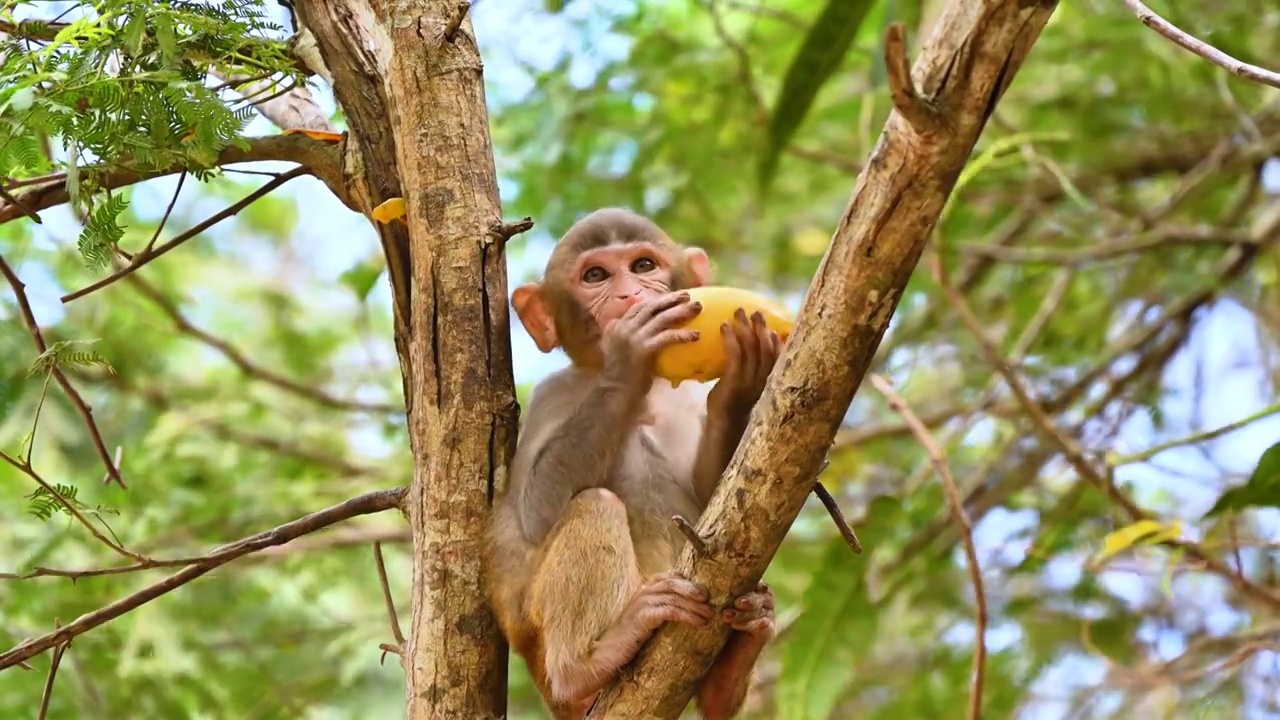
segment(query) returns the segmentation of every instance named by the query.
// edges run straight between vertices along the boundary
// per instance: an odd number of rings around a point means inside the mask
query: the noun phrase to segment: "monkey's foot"
[[[732,606],[723,611],[722,616],[733,630],[765,638],[772,637],[775,631],[775,600],[771,589],[766,583],[759,583],[753,591],[742,595],[735,600]]]

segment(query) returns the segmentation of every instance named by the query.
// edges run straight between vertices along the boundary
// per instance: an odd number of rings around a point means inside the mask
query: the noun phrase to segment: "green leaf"
[[[1229,510],[1237,511],[1250,507],[1280,507],[1280,441],[1264,451],[1249,479],[1244,485],[1227,490],[1204,516],[1206,520]]]
[[[758,180],[762,189],[767,188],[776,169],[779,157],[809,112],[820,90],[833,75],[851,46],[863,21],[872,7],[874,0],[828,0],[827,4],[812,25],[788,68],[769,123],[767,141],[758,168]]]
[[[141,53],[143,40],[144,40],[146,28],[146,15],[141,12],[134,12],[130,17],[124,28],[123,39],[129,52],[135,56]]]
[[[870,554],[854,555],[842,539],[837,538],[830,541],[803,599],[804,612],[788,631],[777,689],[777,704],[780,720],[825,720],[833,711],[839,699],[856,674],[858,660],[873,643],[877,630],[879,614],[868,595],[866,580]],[[866,548],[874,548],[875,538],[887,532],[901,514],[901,501],[883,495],[871,502],[867,511],[868,522],[858,532]]]
[[[383,271],[385,264],[380,261],[374,260],[360,263],[343,272],[339,279],[341,283],[350,288],[353,292],[362,302],[366,300]]]
[[[1178,537],[1181,532],[1181,524],[1178,520],[1167,523],[1151,519],[1143,519],[1108,534],[1103,541],[1103,546],[1093,559],[1093,563],[1099,563],[1135,545],[1153,545]]]

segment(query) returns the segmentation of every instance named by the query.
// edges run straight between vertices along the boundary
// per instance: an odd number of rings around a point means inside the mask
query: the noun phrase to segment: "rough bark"
[[[958,0],[946,6],[912,73],[908,68],[899,25],[886,36],[886,56],[895,108],[858,181],[799,315],[797,327],[757,407],[742,442],[697,529],[708,547],[702,555],[686,544],[678,569],[711,589],[713,602],[721,605],[756,585],[809,494],[816,472],[869,365],[950,192],[992,110],[1055,8],[1055,0]],[[605,690],[589,717],[593,719],[676,719],[692,698],[692,680],[704,673],[727,637],[722,623],[698,629],[669,623],[648,643],[625,678]]]
[[[411,632],[401,659],[407,674],[408,720],[431,718],[502,718],[506,707],[506,647],[481,590],[481,544],[491,499],[505,476],[514,447],[517,410],[512,379],[504,251],[489,230],[501,220],[479,52],[463,5],[451,0],[305,0],[295,4],[300,19],[314,35],[351,129],[349,180],[366,208],[396,195],[405,199],[407,230],[397,222],[379,228],[388,257],[395,301],[397,347],[405,377],[405,393],[415,474],[405,505],[413,536],[414,560]]]

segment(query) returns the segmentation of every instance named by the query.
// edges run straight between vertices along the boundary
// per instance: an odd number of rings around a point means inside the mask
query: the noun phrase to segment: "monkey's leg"
[[[561,706],[588,703],[634,655],[657,627],[667,620],[701,625],[715,615],[706,590],[674,573],[662,573],[642,582],[627,519],[626,506],[619,497],[607,490],[592,487],[575,495],[550,533],[530,587],[527,610],[542,639],[545,666],[552,702]]]
[[[701,679],[697,693],[697,703],[705,720],[726,720],[737,715],[755,678],[755,667],[762,650],[775,635],[774,607],[775,601],[771,589],[761,582],[754,591],[738,597],[730,608],[724,609],[723,616],[734,631],[707,673]]]

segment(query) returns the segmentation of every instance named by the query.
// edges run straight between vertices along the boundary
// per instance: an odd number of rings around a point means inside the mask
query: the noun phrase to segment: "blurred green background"
[[[1059,7],[985,131],[939,226],[934,245],[993,339],[1054,419],[1129,498],[1255,584],[1275,589],[1279,516],[1268,506],[1202,517],[1226,489],[1241,485],[1280,435],[1276,390],[1280,325],[1280,93],[1232,76],[1149,31],[1118,1],[1074,0]],[[127,492],[102,482],[103,469],[80,419],[55,384],[42,408],[32,461],[45,478],[71,487],[128,548],[159,557],[190,556],[367,491],[408,482],[410,467],[381,250],[367,220],[341,206],[318,180],[301,178],[112,287],[63,306],[57,298],[98,278],[75,249],[82,222],[64,207],[0,225],[0,251],[27,284],[34,313],[50,340],[88,340],[115,371],[82,367],[73,374],[131,485]],[[651,215],[677,239],[709,249],[718,281],[767,291],[798,305],[890,108],[880,45],[888,21],[906,22],[913,56],[944,2],[912,0],[583,0],[481,0],[475,4],[505,216],[533,216],[537,227],[510,244],[511,286],[540,272],[554,238],[590,209],[621,204]],[[1094,563],[1107,535],[1131,522],[1111,497],[1082,481],[1024,414],[922,264],[914,276],[873,369],[888,376],[935,431],[972,517],[989,610],[984,718],[1280,718],[1280,676],[1276,613],[1170,547],[1132,547]],[[331,720],[403,717],[405,681],[394,657],[380,664],[378,643],[391,641],[369,543],[382,539],[402,620],[407,619],[410,567],[403,521],[389,513],[357,520],[236,562],[77,639],[63,660],[49,718],[309,718]],[[926,455],[877,391],[863,383],[824,477],[867,548],[851,555],[813,498],[765,575],[779,595],[780,637],[766,654],[748,717],[798,720],[962,717],[970,689],[975,603],[957,531]],[[0,464],[0,572],[110,565],[118,560],[63,513],[41,518],[31,479]],[[0,579],[0,644],[9,647],[153,582],[168,570],[81,579]],[[1171,22],[1245,61],[1280,67],[1280,7],[1269,0],[1152,3]],[[31,340],[6,289],[0,299],[0,448],[20,453],[44,388]],[[191,226],[262,184],[259,177],[228,173],[203,184],[188,177],[166,233]],[[177,185],[176,175],[128,189],[122,246],[138,248],[153,234]],[[0,717],[35,718],[50,657],[0,673]],[[539,353],[518,323],[511,333],[520,396],[565,358]],[[511,719],[546,717],[518,659],[511,660]],[[40,2],[14,8],[17,17],[53,17],[74,3]],[[257,117],[245,135],[279,132]],[[288,29],[286,13],[273,2],[262,5]],[[332,112],[332,95],[321,85],[314,95]],[[762,167],[771,192],[755,192]]]

